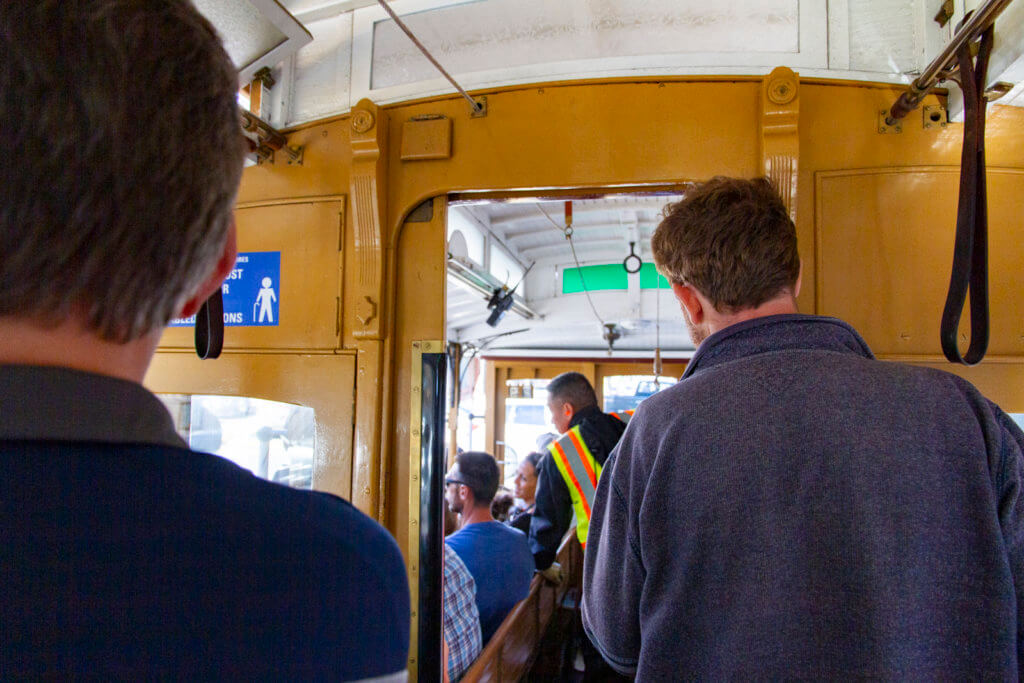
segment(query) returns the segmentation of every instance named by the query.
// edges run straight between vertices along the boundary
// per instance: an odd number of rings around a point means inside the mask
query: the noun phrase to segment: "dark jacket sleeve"
[[[529,542],[537,570],[547,569],[554,561],[560,543],[571,523],[573,511],[570,494],[552,456],[548,454],[540,462],[540,474],[537,487],[535,510],[530,523]]]
[[[629,469],[631,440],[628,432],[609,458],[599,481],[592,512],[584,564],[582,619],[585,632],[605,661],[620,674],[634,675],[637,670],[641,645],[640,606],[646,575],[638,542],[638,529],[635,518],[636,498],[642,497],[642,491],[631,491]]]
[[[998,426],[998,464],[999,519],[1005,542],[1017,600],[1017,639],[1018,667],[1024,667],[1024,611],[1021,607],[1024,603],[1024,433],[999,407],[994,407]]]
[[[530,526],[533,512],[521,512],[506,523],[514,528],[518,529],[528,536],[530,532]]]

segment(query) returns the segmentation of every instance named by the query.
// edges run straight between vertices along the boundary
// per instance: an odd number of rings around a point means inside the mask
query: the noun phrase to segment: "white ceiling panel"
[[[264,67],[274,67],[312,40],[312,36],[277,0],[192,0],[196,7],[215,27],[223,40],[226,50],[239,71],[239,83],[247,83],[257,71]]]
[[[795,0],[720,0],[712,5],[704,0],[649,0],[643,3],[627,3],[597,0],[492,0],[455,5],[407,15],[402,20],[454,74],[551,62],[633,56],[644,54],[729,53],[755,52],[795,53],[799,51],[799,2]],[[371,89],[379,89],[436,78],[436,72],[391,20],[375,23]]]
[[[561,294],[561,269],[575,267],[572,251],[560,227],[564,224],[564,201],[519,200],[456,206],[448,213],[453,216],[471,209],[474,217],[526,264],[536,263],[527,280],[525,303],[540,315],[528,320],[510,311],[496,327],[487,326],[486,296],[462,288],[449,276],[447,311],[448,339],[473,343],[503,332],[516,332],[489,342],[488,349],[574,349],[605,352],[608,343],[601,337],[603,330],[583,294]],[[650,260],[649,238],[660,219],[665,205],[682,197],[673,195],[618,195],[573,201],[573,243],[581,265],[620,264],[629,252],[629,238],[637,239],[636,251],[647,264]],[[649,353],[660,339],[662,348],[685,351],[693,348],[669,290],[640,290],[638,277],[630,277],[630,290],[591,292],[591,296],[603,320],[617,325],[622,338],[614,343],[615,350]],[[543,217],[542,208],[551,219]]]

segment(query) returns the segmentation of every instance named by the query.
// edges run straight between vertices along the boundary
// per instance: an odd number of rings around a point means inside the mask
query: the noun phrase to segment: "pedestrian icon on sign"
[[[256,310],[259,306],[258,324],[266,321],[272,324],[274,322],[273,313],[273,305],[277,300],[275,292],[272,286],[272,281],[270,277],[264,277],[261,282],[262,286],[255,301],[253,311],[254,318],[256,318]]]
[[[243,252],[238,254],[235,263],[222,287],[224,325],[247,327],[279,326],[281,315],[281,251]],[[195,315],[188,318],[173,319],[169,324],[174,327],[195,326]]]

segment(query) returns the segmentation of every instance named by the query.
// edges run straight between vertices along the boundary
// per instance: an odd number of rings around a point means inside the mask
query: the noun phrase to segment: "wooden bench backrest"
[[[528,596],[516,605],[502,623],[472,666],[466,672],[460,681],[468,683],[486,682],[507,683],[521,680],[527,673],[535,658],[547,626],[567,591],[580,588],[582,573],[582,552],[573,527],[567,534],[560,546],[556,559],[561,564],[565,578],[560,586],[553,585],[538,574],[533,578]]]

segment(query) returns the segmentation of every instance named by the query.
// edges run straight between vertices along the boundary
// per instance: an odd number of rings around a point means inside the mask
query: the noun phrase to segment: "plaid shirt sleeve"
[[[474,579],[455,551],[445,544],[443,582],[444,603],[443,616],[443,633],[449,649],[448,666],[450,680],[455,681],[460,678],[481,652],[481,629],[478,610],[475,600],[476,590]]]

